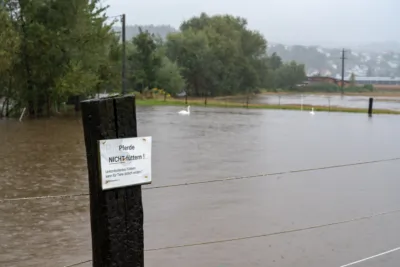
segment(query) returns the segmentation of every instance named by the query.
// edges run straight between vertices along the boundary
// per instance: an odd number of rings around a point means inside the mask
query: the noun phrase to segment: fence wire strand
[[[385,162],[395,161],[400,160],[400,157],[396,157],[394,158],[377,160],[360,162],[319,167],[313,168],[294,170],[280,172],[259,174],[252,175],[246,176],[241,176],[229,177],[217,179],[201,181],[173,184],[167,185],[155,186],[143,188],[143,190],[150,190],[177,187],[195,185],[212,183],[239,180],[259,178],[263,177],[281,175],[296,173],[308,172],[315,171],[331,169],[342,168],[361,165],[366,165]],[[0,199],[0,203],[9,202],[22,201],[39,200],[46,199],[65,198],[69,198],[86,197],[90,195],[89,193],[78,193],[80,194],[60,195],[39,196],[35,197],[9,198]]]
[[[186,244],[156,248],[145,249],[144,252],[151,252],[164,250],[184,248],[191,247],[208,245],[240,241],[259,238],[275,236],[293,233],[306,231],[310,230],[323,228],[337,225],[346,224],[359,221],[371,219],[380,216],[388,215],[400,212],[400,209],[379,213],[374,214],[367,216],[359,217],[351,219],[334,222],[330,223],[311,226],[307,227],[287,230],[276,232],[257,235],[248,236],[217,240]],[[72,265],[67,265],[63,267],[70,267],[79,265],[85,263],[93,261],[88,259],[87,261],[76,263]]]
[[[91,260],[88,260],[84,261],[76,263],[69,265],[65,265],[62,267],[71,267],[81,265],[85,263],[88,263],[93,261]]]

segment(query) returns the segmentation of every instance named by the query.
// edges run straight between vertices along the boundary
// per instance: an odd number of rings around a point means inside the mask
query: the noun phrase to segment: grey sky
[[[354,45],[372,42],[393,41],[400,41],[400,32],[398,28],[400,24],[400,0],[185,0],[104,0],[105,4],[111,5],[108,11],[109,16],[125,13],[127,17],[127,24],[169,24],[177,28],[182,21],[200,13],[217,14],[227,13],[247,18],[250,28],[259,30],[269,42],[277,42],[289,44],[326,45]]]

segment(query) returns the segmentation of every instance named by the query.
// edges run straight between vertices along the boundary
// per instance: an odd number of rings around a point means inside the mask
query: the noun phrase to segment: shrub
[[[308,86],[303,88],[305,88],[305,91],[318,92],[338,92],[340,91],[340,87],[335,84],[329,83],[316,83],[314,84],[308,85]]]

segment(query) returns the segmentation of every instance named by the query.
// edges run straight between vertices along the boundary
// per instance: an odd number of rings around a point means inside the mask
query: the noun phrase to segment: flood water
[[[291,266],[295,261],[301,266],[322,266],[327,259],[340,263],[336,256],[314,255],[316,249],[323,249],[323,240],[299,235],[287,236],[285,240],[274,237],[264,242],[259,240],[176,249],[161,249],[166,247],[262,234],[335,221],[400,208],[399,161],[394,161],[300,173],[290,173],[214,183],[151,189],[158,186],[179,184],[233,177],[261,175],[376,160],[396,158],[400,156],[400,117],[392,115],[376,115],[370,118],[365,114],[317,113],[313,117],[306,111],[220,109],[192,107],[191,116],[177,116],[177,107],[137,107],[139,136],[153,136],[153,184],[142,187],[145,219],[145,248],[146,266],[266,266],[273,261],[278,266]],[[7,201],[3,199],[88,193],[86,159],[80,115],[73,117],[20,122],[0,120],[0,200],[0,266],[18,267],[27,266],[60,267],[91,259],[91,247],[88,197]],[[346,232],[366,230],[371,236],[384,221],[374,221]],[[349,242],[344,235],[322,232],[317,234],[333,246],[332,238],[342,238],[344,242]],[[341,251],[341,257],[350,260],[364,251]],[[389,243],[398,241],[399,234],[388,232],[386,236]],[[375,240],[375,246],[387,245]],[[389,223],[386,229],[396,228]],[[367,235],[360,243],[368,242]],[[271,245],[268,253],[263,250]],[[381,219],[391,221],[393,217]],[[250,257],[246,263],[246,254]]]
[[[316,95],[308,94],[304,95],[300,94],[286,94],[284,95],[258,95],[251,99],[251,103],[258,104],[286,105],[291,104],[301,105],[303,98],[303,104],[307,105],[339,107],[360,108],[367,109],[368,105],[369,97],[365,96],[354,96],[326,95]],[[381,96],[377,97],[374,97],[374,103],[373,107],[377,109],[393,110],[398,111],[400,110],[400,97],[388,97]],[[245,99],[232,99],[232,101],[245,103]]]

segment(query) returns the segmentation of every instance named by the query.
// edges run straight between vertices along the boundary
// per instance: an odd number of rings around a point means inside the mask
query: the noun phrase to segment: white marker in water
[[[303,111],[303,95],[301,95],[301,111]]]

